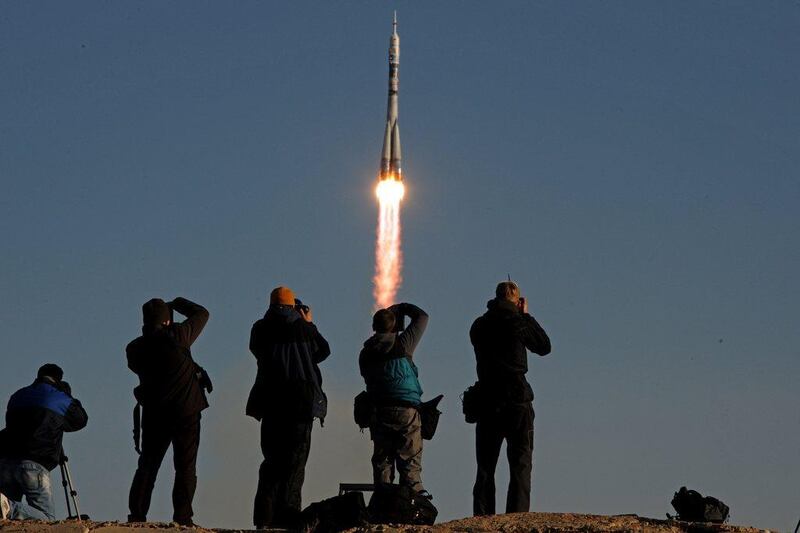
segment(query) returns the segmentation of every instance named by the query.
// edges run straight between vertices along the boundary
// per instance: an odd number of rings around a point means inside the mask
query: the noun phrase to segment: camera
[[[391,333],[399,333],[405,330],[405,316],[400,310],[399,305],[394,305],[389,308],[390,311],[392,311],[395,317],[395,323]]]
[[[307,313],[311,310],[310,309],[308,305],[303,304],[301,300],[296,298],[295,299],[295,303],[294,307],[298,312]]]

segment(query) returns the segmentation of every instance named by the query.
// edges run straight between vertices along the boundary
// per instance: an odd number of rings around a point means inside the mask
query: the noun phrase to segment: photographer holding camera
[[[543,356],[551,351],[550,340],[543,329],[529,312],[527,299],[521,297],[519,287],[512,281],[498,283],[495,298],[487,303],[487,312],[472,323],[470,338],[476,355],[478,382],[474,388],[478,391],[476,437],[477,476],[473,490],[473,511],[475,515],[495,514],[495,492],[494,475],[502,442],[506,439],[510,476],[506,507],[506,513],[529,512],[530,500],[533,442],[533,392],[525,377],[528,370],[526,349]]]
[[[72,397],[70,385],[63,380],[63,370],[55,364],[45,364],[39,370],[33,384],[19,390],[12,395],[8,403],[6,418],[7,426],[0,434],[0,519],[31,519],[49,521],[55,520],[50,473],[61,461],[63,433],[78,431],[86,426],[88,417],[80,402]],[[27,503],[21,501],[24,495]]]
[[[179,297],[168,303],[160,299],[151,299],[142,306],[143,320],[142,335],[128,344],[126,349],[128,366],[139,377],[140,383],[133,392],[143,409],[142,428],[142,449],[129,494],[130,522],[145,522],[158,470],[169,446],[173,446],[175,478],[172,496],[175,522],[184,525],[192,525],[192,503],[196,487],[196,462],[199,444],[201,411],[208,407],[205,391],[211,392],[213,387],[207,373],[193,360],[190,349],[209,319],[209,313],[205,308],[184,298]],[[187,317],[183,322],[172,322],[173,310]]]
[[[418,408],[421,403],[422,390],[418,378],[418,371],[413,361],[413,355],[428,324],[428,314],[417,306],[407,303],[401,303],[377,311],[373,316],[372,324],[374,335],[365,341],[359,356],[359,366],[371,402],[375,407],[374,419],[370,425],[370,433],[374,446],[372,460],[374,485],[392,484],[396,467],[399,472],[399,483],[426,497],[431,497],[424,489],[421,478],[423,445],[421,430],[422,424]],[[404,317],[410,317],[409,327],[403,328]]]
[[[270,295],[270,304],[265,316],[252,326],[249,346],[258,363],[257,377],[248,397],[246,414],[261,422],[261,448],[264,459],[260,466],[253,518],[256,528],[279,527],[294,528],[301,510],[301,493],[310,446],[311,433],[314,417],[323,422],[327,412],[327,399],[322,389],[322,377],[318,365],[330,355],[329,345],[313,324],[311,309],[298,300],[291,289],[282,286],[274,289]]]

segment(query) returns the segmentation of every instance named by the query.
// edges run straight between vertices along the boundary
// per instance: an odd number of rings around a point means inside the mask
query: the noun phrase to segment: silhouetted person
[[[428,316],[423,310],[413,304],[401,303],[376,312],[373,317],[374,335],[365,342],[359,356],[360,371],[365,380],[370,400],[376,407],[374,423],[369,427],[374,446],[372,461],[374,484],[391,484],[394,479],[395,467],[399,472],[399,483],[417,492],[424,492],[421,476],[422,455],[421,419],[418,410],[421,400],[422,391],[418,378],[418,371],[413,361],[413,354],[427,326]],[[410,318],[410,325],[400,332],[404,316]]]
[[[209,313],[205,308],[180,296],[168,304],[160,299],[152,299],[143,305],[143,333],[126,347],[128,367],[138,375],[140,383],[134,392],[142,407],[142,443],[141,452],[129,495],[129,522],[145,522],[150,505],[152,493],[158,471],[168,448],[172,444],[175,475],[172,497],[174,510],[173,520],[182,525],[192,525],[192,503],[197,483],[196,462],[199,444],[201,411],[208,407],[205,391],[211,392],[212,386],[207,374],[192,358],[190,348],[200,334],[209,319]],[[182,323],[172,322],[172,310],[188,317]]]
[[[327,410],[327,400],[322,389],[322,377],[318,365],[330,355],[329,345],[313,324],[311,309],[295,299],[294,293],[286,287],[278,287],[270,293],[270,304],[265,316],[252,326],[249,346],[258,363],[257,377],[248,399],[246,413],[261,422],[261,448],[264,459],[260,466],[253,518],[255,526],[260,529],[271,527],[294,527],[301,511],[301,493],[310,446],[313,421],[317,417],[323,423]]]
[[[487,303],[488,311],[474,322],[470,331],[470,337],[476,355],[478,381],[483,407],[476,426],[476,444],[477,474],[473,492],[473,511],[475,515],[495,514],[495,489],[494,476],[502,441],[506,440],[510,477],[506,505],[506,513],[529,511],[530,501],[533,441],[533,392],[525,377],[528,367],[526,349],[543,356],[551,351],[550,341],[544,330],[528,312],[528,299],[521,298],[519,287],[511,281],[498,284],[495,298]]]
[[[6,427],[0,434],[0,519],[18,519],[55,520],[50,471],[59,465],[62,455],[62,433],[78,431],[86,426],[88,417],[80,402],[72,397],[70,385],[63,380],[63,370],[54,364],[45,364],[40,368],[33,384],[19,390],[11,396],[7,406]],[[21,502],[24,495],[27,503]]]

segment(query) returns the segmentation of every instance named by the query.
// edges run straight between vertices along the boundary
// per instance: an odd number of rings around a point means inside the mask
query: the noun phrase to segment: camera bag
[[[476,383],[468,387],[461,396],[462,406],[462,411],[465,417],[466,422],[471,424],[477,422],[481,414],[484,410],[484,400],[480,383],[476,381]]]
[[[442,399],[444,395],[439,395],[432,399],[421,404],[418,409],[421,420],[421,437],[426,440],[431,440],[435,434],[441,413],[438,409],[438,405]]]
[[[363,391],[354,398],[354,418],[355,422],[362,431],[370,426],[374,420],[376,411],[375,406],[368,392],[367,391]]]
[[[368,506],[371,524],[396,524],[433,525],[439,512],[429,498],[419,494],[409,487],[401,485],[389,484],[381,484],[376,486]]]
[[[689,490],[685,487],[681,487],[674,495],[671,504],[678,514],[678,519],[683,521],[698,522],[724,523],[727,519],[729,514],[729,507],[716,498],[709,496],[703,496],[698,492],[693,490]]]

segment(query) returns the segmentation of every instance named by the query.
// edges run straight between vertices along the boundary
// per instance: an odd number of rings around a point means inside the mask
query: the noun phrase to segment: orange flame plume
[[[380,180],[376,188],[376,193],[380,206],[376,247],[376,258],[374,282],[374,294],[376,310],[388,307],[394,303],[397,291],[402,281],[402,266],[400,204],[405,192],[403,182],[393,179]]]

